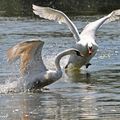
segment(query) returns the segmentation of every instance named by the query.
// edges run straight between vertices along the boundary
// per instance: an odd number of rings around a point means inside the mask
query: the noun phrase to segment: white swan
[[[8,50],[7,55],[9,63],[10,62],[12,62],[17,59],[20,58],[20,71],[25,81],[24,85],[25,85],[24,87],[28,89],[37,88],[41,88],[54,82],[62,77],[62,73],[60,65],[60,60],[63,56],[71,54],[76,54],[78,56],[82,55],[78,50],[74,48],[68,49],[60,53],[56,56],[55,61],[56,71],[54,70],[48,70],[44,64],[41,55],[41,53],[44,42],[39,40],[31,40],[29,41],[21,42],[9,49]]]
[[[106,23],[120,19],[120,9],[112,12],[106,16],[102,18],[90,23],[85,27],[81,33],[80,35],[78,31],[78,30],[71,20],[62,12],[48,7],[42,7],[34,5],[33,6],[33,12],[37,15],[43,18],[51,20],[54,20],[60,23],[64,23],[68,26],[70,30],[73,34],[76,41],[75,48],[81,51],[84,56],[85,57],[79,57],[75,55],[70,55],[70,57],[67,66],[66,64],[66,68],[80,68],[84,65],[86,65],[86,69],[89,65],[92,65],[89,62],[92,57],[96,54],[98,46],[95,41],[95,35],[98,28],[104,23]]]

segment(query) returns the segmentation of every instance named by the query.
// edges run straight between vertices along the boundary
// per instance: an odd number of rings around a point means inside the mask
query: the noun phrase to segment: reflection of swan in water
[[[84,73],[77,71],[73,70],[75,71],[71,71],[67,72],[69,71],[66,72],[67,76],[67,81],[70,81],[76,83],[80,83],[78,82],[82,83],[86,83],[89,84],[91,81],[91,74],[90,73],[82,72]]]
[[[67,66],[66,64],[66,68],[75,68],[79,69],[80,68],[84,65],[86,65],[86,69],[89,65],[92,65],[89,62],[90,60],[95,54],[97,50],[97,46],[98,46],[95,41],[95,36],[97,29],[103,25],[101,24],[107,23],[113,21],[117,20],[115,19],[120,19],[120,9],[114,11],[100,19],[90,23],[85,27],[81,33],[80,35],[78,31],[78,30],[71,20],[62,12],[51,8],[46,7],[42,7],[34,5],[33,6],[33,12],[37,15],[38,15],[43,18],[51,20],[54,20],[60,23],[64,23],[68,26],[70,30],[73,34],[76,41],[75,48],[76,48],[81,51],[84,56],[85,57],[79,57],[74,54],[75,55],[70,55],[70,57]]]
[[[79,51],[78,50],[73,48],[69,49],[66,50],[60,53],[56,56],[55,61],[56,71],[52,70],[48,70],[44,64],[41,55],[41,53],[44,42],[39,40],[34,40],[30,41],[27,41],[19,43],[8,50],[8,60],[11,62],[18,58],[20,58],[20,71],[22,75],[25,80],[25,85],[24,87],[28,89],[35,88],[41,88],[54,82],[62,77],[62,71],[60,65],[60,61],[63,56],[71,54],[75,54],[79,56],[81,55]]]

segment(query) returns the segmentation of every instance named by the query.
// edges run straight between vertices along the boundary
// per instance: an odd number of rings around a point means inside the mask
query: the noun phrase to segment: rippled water
[[[99,49],[95,57],[91,61],[92,64],[87,71],[81,71],[81,73],[77,73],[71,74],[70,72],[67,76],[65,73],[61,79],[55,83],[49,86],[49,90],[45,90],[42,92],[17,92],[7,93],[10,87],[14,86],[13,81],[17,81],[19,78],[18,62],[15,64],[10,65],[7,63],[6,54],[7,49],[18,42],[34,38],[43,40],[45,43],[43,50],[43,56],[45,63],[48,68],[54,68],[54,56],[61,51],[74,45],[74,40],[71,34],[65,25],[59,25],[56,23],[44,20],[35,19],[19,18],[0,18],[0,94],[0,120],[55,120],[80,120],[87,119],[96,120],[100,119],[111,120],[118,120],[120,117],[120,51],[120,22],[113,22],[103,26],[97,33],[97,38],[96,42],[99,44]],[[86,17],[77,17],[73,19],[80,32],[84,26],[90,21],[95,20],[101,16]],[[68,58],[66,57],[61,61],[61,65],[64,67],[66,64]]]

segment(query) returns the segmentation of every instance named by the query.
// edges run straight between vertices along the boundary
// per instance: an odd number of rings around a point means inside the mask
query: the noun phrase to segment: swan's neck
[[[55,63],[56,69],[61,71],[60,61],[62,57],[66,56],[64,55],[74,54],[75,51],[73,49],[70,49],[66,50],[60,53],[56,56]],[[74,52],[73,53],[73,51],[74,51]]]

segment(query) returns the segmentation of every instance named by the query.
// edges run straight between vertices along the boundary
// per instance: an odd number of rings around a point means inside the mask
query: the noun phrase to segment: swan
[[[62,23],[66,24],[72,33],[76,41],[75,46],[76,49],[80,50],[83,55],[84,55],[83,57],[74,55],[72,53],[70,56],[67,64],[65,68],[68,69],[66,68],[72,69],[76,68],[80,70],[80,68],[84,65],[85,65],[87,69],[89,65],[91,65],[89,61],[90,61],[92,57],[96,54],[98,47],[97,43],[95,41],[96,37],[95,36],[96,32],[103,24],[120,19],[120,9],[112,11],[111,13],[97,20],[86,25],[82,32],[79,35],[79,32],[77,28],[74,24],[68,17],[67,15],[62,12],[58,10],[47,7],[44,7],[33,5],[33,10],[34,14],[35,14],[43,18],[56,21],[61,24]]]
[[[44,42],[40,40],[29,40],[27,41],[21,42],[10,48],[8,50],[7,54],[8,62],[11,63],[19,58],[20,58],[20,71],[21,75],[23,78],[24,82],[21,83],[24,83],[24,88],[31,90],[32,89],[43,88],[43,87],[48,85],[54,82],[62,77],[62,71],[60,66],[60,62],[61,58],[65,56],[66,55],[72,54],[76,54],[78,56],[82,56],[82,55],[77,49],[73,48],[65,50],[57,55],[55,59],[55,62],[56,70],[48,70],[45,65],[42,59],[41,54],[42,49],[44,44]]]

